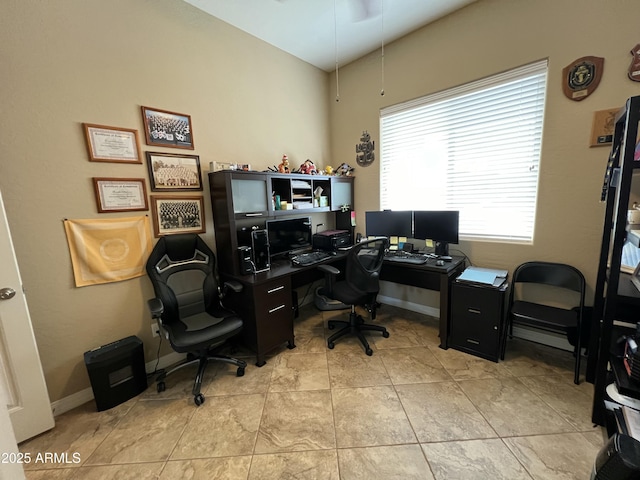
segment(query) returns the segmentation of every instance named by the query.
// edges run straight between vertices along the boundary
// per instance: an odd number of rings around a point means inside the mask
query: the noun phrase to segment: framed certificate
[[[147,194],[146,193],[145,180],[141,178],[102,178],[94,177],[93,181],[98,212],[101,213],[131,211],[144,211],[148,210]]]
[[[122,163],[142,163],[140,152],[138,134],[137,130],[84,123],[83,124],[90,161]]]

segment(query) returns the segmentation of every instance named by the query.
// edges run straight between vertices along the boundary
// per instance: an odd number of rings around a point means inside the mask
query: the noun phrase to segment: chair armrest
[[[241,283],[233,280],[229,280],[224,282],[224,290],[229,289],[231,289],[233,292],[238,293],[242,291],[243,287]]]
[[[158,298],[153,298],[148,300],[147,304],[153,318],[160,318],[164,310],[164,306],[162,300]]]
[[[322,264],[324,265],[322,265],[317,266],[318,270],[319,270],[332,275],[338,275],[341,271],[335,267],[331,265]]]
[[[223,283],[222,288],[219,288],[218,291],[220,300],[222,300],[226,297],[230,289],[234,293],[238,293],[242,291],[243,287],[241,283],[234,280],[228,280]]]

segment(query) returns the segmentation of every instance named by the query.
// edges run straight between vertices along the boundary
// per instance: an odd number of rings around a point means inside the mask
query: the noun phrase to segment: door
[[[16,438],[20,442],[52,428],[54,423],[51,407],[24,293],[4,208],[2,196],[0,192],[0,266],[0,340],[0,374],[8,387],[8,407]]]

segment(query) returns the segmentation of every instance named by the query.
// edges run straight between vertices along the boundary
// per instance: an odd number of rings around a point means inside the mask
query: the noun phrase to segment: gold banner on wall
[[[143,216],[126,218],[110,219],[65,220],[64,225],[71,257],[75,281],[77,287],[121,281],[145,275],[145,262],[149,255],[152,247],[149,218]]]

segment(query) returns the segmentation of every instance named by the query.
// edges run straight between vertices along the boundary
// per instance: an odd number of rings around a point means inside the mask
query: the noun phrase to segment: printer
[[[327,230],[313,235],[312,240],[312,245],[313,249],[330,251],[334,251],[342,247],[348,247],[351,243],[349,230]]]

